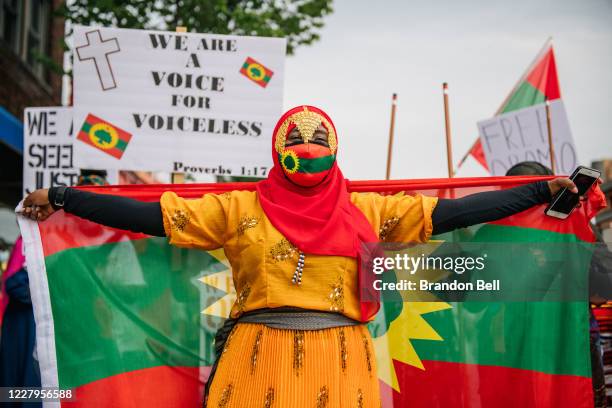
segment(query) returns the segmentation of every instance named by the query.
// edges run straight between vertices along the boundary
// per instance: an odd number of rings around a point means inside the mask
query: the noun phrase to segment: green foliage
[[[298,46],[311,44],[319,39],[318,31],[324,26],[323,18],[332,12],[332,0],[153,0],[73,0],[62,5],[56,12],[73,25],[98,25],[140,29],[173,30],[178,26],[185,26],[191,32],[244,35],[256,36],[283,37],[287,38],[287,52],[292,55]]]

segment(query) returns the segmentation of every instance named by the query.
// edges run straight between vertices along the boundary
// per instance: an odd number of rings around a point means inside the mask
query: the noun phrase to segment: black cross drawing
[[[86,33],[87,44],[76,47],[77,57],[81,61],[93,60],[99,79],[101,86],[104,91],[116,88],[117,86],[110,62],[108,58],[109,54],[120,52],[119,44],[117,38],[112,38],[103,40],[101,35],[100,30],[94,30]]]

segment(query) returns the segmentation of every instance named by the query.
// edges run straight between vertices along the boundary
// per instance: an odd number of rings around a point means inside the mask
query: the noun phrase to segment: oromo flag
[[[61,406],[166,407],[200,406],[204,382],[213,362],[213,336],[228,314],[234,298],[230,268],[221,250],[208,252],[170,247],[164,239],[107,228],[59,211],[43,223],[19,219],[25,245],[37,331],[37,347],[43,386],[75,389],[76,401],[62,402]],[[405,303],[385,303],[371,327],[376,351],[384,407],[483,407],[494,406],[547,407],[590,407],[592,399],[589,352],[588,307],[586,300],[573,302],[455,303],[433,302]],[[495,223],[486,225],[488,238],[508,242],[592,242],[592,236],[587,221],[601,204],[601,196],[592,193],[589,202],[564,221],[544,216],[540,206]],[[531,178],[478,178],[474,179],[350,182],[351,191],[459,196],[538,180]],[[254,183],[228,183],[224,184],[83,188],[91,191],[116,194],[147,201],[158,200],[163,191],[172,190],[189,199],[209,192],[218,193],[233,189],[254,189]]]
[[[240,70],[240,73],[259,85],[264,88],[265,88],[273,76],[273,72],[262,64],[250,57],[247,57]]]
[[[118,159],[122,157],[132,136],[131,134],[112,124],[92,114],[88,114],[78,134],[77,139],[93,147]]]

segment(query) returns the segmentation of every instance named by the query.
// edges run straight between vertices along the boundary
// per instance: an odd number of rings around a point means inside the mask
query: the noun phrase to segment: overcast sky
[[[553,37],[561,89],[581,164],[590,165],[591,161],[612,156],[612,0],[598,0],[428,1],[389,1],[335,0],[334,13],[328,17],[319,42],[298,49],[296,55],[287,58],[284,107],[289,108],[303,103],[316,105],[326,110],[335,122],[340,138],[340,164],[346,177],[357,179],[379,179],[384,178],[389,124],[391,93],[398,92],[395,145],[392,178],[446,177],[446,164],[441,83],[449,82],[455,164],[477,138],[477,122],[492,116],[549,36]],[[464,171],[463,175],[477,175],[475,166]]]

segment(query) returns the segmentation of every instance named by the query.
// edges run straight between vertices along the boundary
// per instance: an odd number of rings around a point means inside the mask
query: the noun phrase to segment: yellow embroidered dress
[[[235,191],[222,194],[206,194],[201,199],[187,200],[167,191],[161,199],[165,231],[172,245],[207,250],[223,248],[231,265],[237,299],[231,310],[231,317],[235,318],[246,312],[264,308],[290,307],[340,313],[357,321],[360,317],[357,266],[355,258],[335,256],[306,255],[301,286],[290,283],[298,260],[298,251],[268,220],[259,202],[257,192]],[[375,358],[369,333],[365,325],[360,325],[308,331],[274,329],[264,325],[239,322],[228,337],[211,386],[208,401],[210,407],[380,407],[380,400]],[[351,193],[351,201],[365,216],[380,239],[392,242],[426,242],[432,231],[431,215],[437,199],[418,195],[401,197]]]

